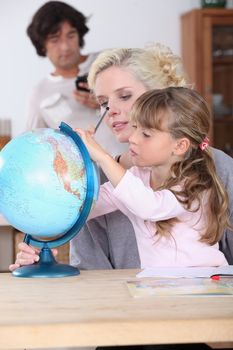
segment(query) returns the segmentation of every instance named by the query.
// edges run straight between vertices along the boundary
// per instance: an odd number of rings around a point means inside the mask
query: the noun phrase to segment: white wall
[[[86,37],[85,53],[107,48],[132,46],[141,47],[150,42],[160,42],[170,46],[175,53],[181,54],[180,39],[180,15],[188,10],[200,7],[200,0],[77,0],[67,0],[66,2],[76,7],[87,16],[91,16],[88,23],[90,30]],[[37,57],[35,50],[25,32],[33,14],[46,1],[36,0],[0,0],[0,80],[1,84],[0,119],[8,117],[12,119],[14,136],[24,131],[26,121],[25,118],[26,102],[33,85],[51,70],[51,66],[46,58]]]

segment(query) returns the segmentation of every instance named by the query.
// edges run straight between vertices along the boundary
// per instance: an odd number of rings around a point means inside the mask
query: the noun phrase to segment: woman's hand
[[[39,261],[39,256],[40,250],[37,249],[28,245],[24,242],[22,242],[18,244],[18,247],[19,251],[17,254],[15,263],[10,265],[9,268],[10,271],[13,271],[21,266],[29,265],[34,264],[34,263]],[[52,252],[55,257],[57,255],[57,251],[56,249],[52,249]]]
[[[97,102],[94,94],[90,92],[78,90],[74,90],[73,94],[76,101],[77,101],[81,104],[89,108],[93,109],[97,109],[100,107],[98,102]]]

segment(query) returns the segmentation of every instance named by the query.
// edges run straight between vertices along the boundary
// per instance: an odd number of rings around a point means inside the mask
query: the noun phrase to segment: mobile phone
[[[85,75],[79,76],[77,76],[75,83],[77,91],[78,90],[83,91],[90,92],[90,89],[89,89],[85,87],[79,86],[79,83],[82,82],[87,83],[87,76],[88,76],[86,73]]]

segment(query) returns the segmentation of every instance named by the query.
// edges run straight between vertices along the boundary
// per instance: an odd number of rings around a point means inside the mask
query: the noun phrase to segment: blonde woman
[[[120,143],[128,143],[131,132],[131,127],[129,121],[129,115],[135,100],[146,91],[157,88],[165,88],[171,86],[189,86],[182,65],[181,59],[168,48],[160,44],[156,44],[143,49],[124,48],[105,51],[98,56],[92,65],[89,75],[89,86],[94,92],[99,103],[104,109],[107,105],[110,109],[104,120]],[[78,235],[71,242],[71,251],[70,258],[73,265],[85,269],[137,268],[141,266],[135,234],[132,225],[126,216],[118,211],[89,221]],[[231,222],[233,222],[233,160],[223,152],[212,149],[217,171],[228,193]],[[30,264],[39,259],[38,251],[21,242],[15,264],[11,265],[9,269],[13,270],[21,265]],[[229,263],[233,263],[233,233],[227,229],[220,243],[220,245]],[[126,154],[117,156],[118,161],[126,167],[130,166],[127,151]]]

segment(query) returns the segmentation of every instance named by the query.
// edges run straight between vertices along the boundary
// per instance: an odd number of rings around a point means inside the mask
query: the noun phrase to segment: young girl
[[[87,147],[93,160],[98,163],[110,181],[101,186],[99,199],[90,215],[90,219],[119,209],[128,216],[134,227],[142,268],[158,266],[218,266],[227,264],[226,258],[219,249],[218,244],[224,230],[228,225],[227,194],[217,176],[213,160],[208,147],[208,136],[211,120],[207,106],[199,94],[191,89],[179,87],[171,87],[161,90],[154,90],[144,93],[136,102],[131,114],[131,120],[133,131],[129,139],[129,149],[134,166],[130,170],[126,170],[99,146],[88,132],[77,129]]]

